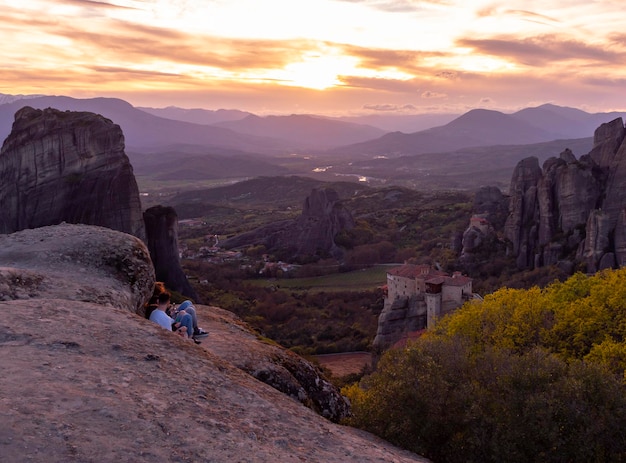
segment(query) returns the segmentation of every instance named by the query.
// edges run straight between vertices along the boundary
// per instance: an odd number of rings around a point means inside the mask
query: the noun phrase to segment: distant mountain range
[[[244,111],[223,109],[215,110],[209,110],[196,108],[190,109],[181,108],[173,106],[163,108],[138,107],[136,108],[153,115],[167,119],[177,120],[187,122],[198,124],[209,125],[221,122],[240,120],[252,114]]]
[[[111,98],[76,99],[62,96],[47,96],[14,101],[0,106],[0,135],[4,138],[9,135],[15,112],[22,107],[27,105],[37,109],[52,107],[60,110],[87,111],[101,114],[122,127],[128,149],[143,152],[158,152],[174,145],[201,146],[214,152],[221,152],[225,150],[238,150],[244,152],[259,154],[279,154],[289,149],[289,143],[267,137],[257,137],[234,132],[225,128],[173,120],[155,116],[132,106],[124,100]]]
[[[391,158],[410,155],[447,152],[464,148],[499,145],[519,145],[539,143],[553,140],[574,139],[590,137],[598,126],[619,117],[624,117],[626,113],[601,113],[591,114],[575,109],[546,104],[535,108],[528,108],[509,115],[496,111],[480,109],[471,110],[445,125],[409,134],[398,132],[389,133],[377,139],[337,148],[331,151],[337,155],[343,155],[369,157],[387,157]]]
[[[127,152],[137,173],[156,179],[188,180],[282,175],[289,174],[326,176],[352,176],[394,178],[399,181],[403,178],[454,174],[462,178],[471,166],[473,172],[480,172],[482,180],[489,181],[491,171],[502,181],[521,158],[540,152],[542,156],[556,156],[564,148],[571,147],[578,156],[585,154],[595,130],[601,124],[626,115],[618,112],[592,114],[576,109],[547,104],[510,114],[477,108],[462,115],[367,116],[347,118],[331,118],[314,115],[260,116],[237,110],[217,110],[166,108],[136,108],[123,100],[111,98],[76,99],[62,96],[0,95],[0,137],[4,140],[10,131],[15,112],[26,105],[36,108],[54,107],[61,110],[88,111],[103,115],[121,126],[125,136]],[[401,127],[421,127],[439,123],[443,124],[408,133],[398,131],[386,132],[396,124]],[[441,166],[449,166],[450,172],[441,172]],[[392,163],[384,160],[399,159]]]
[[[384,135],[386,131],[370,126],[309,115],[294,115],[285,116],[270,116],[262,117],[251,115],[239,120],[221,122],[213,125],[230,129],[237,132],[257,136],[261,136],[269,134],[274,137],[291,142],[294,147],[309,149],[317,151],[337,146],[350,144],[365,140],[375,139]]]

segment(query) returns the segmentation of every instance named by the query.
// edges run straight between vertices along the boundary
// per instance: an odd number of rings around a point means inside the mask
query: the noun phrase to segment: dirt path
[[[367,352],[352,352],[350,353],[344,353],[320,355],[314,356],[321,365],[330,370],[333,376],[338,378],[344,376],[352,374],[357,374],[363,371],[364,368],[371,366],[372,360],[372,355]]]

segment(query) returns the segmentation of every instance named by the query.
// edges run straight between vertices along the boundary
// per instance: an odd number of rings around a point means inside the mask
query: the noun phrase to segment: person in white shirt
[[[187,338],[191,338],[194,334],[192,317],[183,311],[179,313],[178,321],[170,317],[166,312],[170,305],[170,292],[163,292],[158,297],[158,306],[151,312],[149,319],[166,329],[170,331],[176,330],[178,333]]]

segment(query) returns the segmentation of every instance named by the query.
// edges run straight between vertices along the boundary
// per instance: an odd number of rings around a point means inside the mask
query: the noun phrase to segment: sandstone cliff
[[[419,456],[398,449],[370,434],[331,423],[302,405],[299,395],[307,395],[305,386],[286,394],[254,378],[265,371],[288,380],[289,368],[280,348],[260,342],[234,315],[216,308],[198,306],[200,323],[211,335],[199,346],[161,328],[136,313],[151,291],[155,278],[145,245],[134,237],[104,228],[79,225],[61,225],[22,231],[0,237],[0,309],[3,313],[0,324],[1,411],[0,436],[2,460],[14,462],[88,461],[109,462],[218,461],[281,462],[424,462]],[[294,365],[300,360],[285,354]]]
[[[186,279],[179,262],[178,251],[176,213],[170,208],[155,208],[142,216],[138,189],[131,165],[124,151],[124,138],[121,128],[109,120],[93,113],[62,111],[53,109],[37,110],[26,107],[16,113],[12,131],[0,153],[0,177],[3,181],[0,191],[0,232],[8,233],[26,228],[32,228],[64,222],[98,225],[125,232],[146,240],[159,280],[165,282],[167,286],[197,301],[197,295]],[[146,235],[144,219],[151,230]]]
[[[143,215],[146,229],[146,241],[155,269],[157,280],[165,283],[167,287],[184,295],[196,302],[200,302],[196,292],[190,284],[180,265],[178,242],[178,220],[176,212],[172,207],[155,206],[146,210]]]
[[[342,230],[348,230],[354,227],[354,220],[348,210],[341,204],[337,192],[331,189],[313,189],[311,193],[305,200],[302,213],[296,220],[279,222],[229,239],[221,244],[227,248],[262,244],[271,252],[279,252],[283,255],[293,258],[299,256],[322,256],[331,255],[335,257],[341,257],[343,251],[335,244],[334,237]]]
[[[492,254],[496,252],[500,247],[497,231],[502,229],[507,219],[509,199],[496,187],[489,186],[481,188],[475,193],[470,224],[463,234],[461,240],[461,253],[460,260],[466,270],[470,270],[477,267]]]
[[[53,109],[37,110],[25,106],[16,113],[11,134],[4,142],[0,155],[0,233],[9,233],[27,228],[32,228],[64,222],[97,225],[125,232],[144,238],[144,229],[138,190],[131,165],[124,151],[124,138],[120,127],[101,116],[83,112],[63,112]]]
[[[569,268],[578,263],[591,273],[603,268],[621,266],[626,260],[625,206],[626,202],[626,132],[622,119],[618,119],[600,126],[594,134],[594,146],[591,152],[577,160],[571,150],[566,150],[557,158],[549,158],[540,169],[537,158],[532,157],[522,160],[515,169],[511,182],[509,214],[504,229],[519,268],[529,268],[560,263],[565,263]]]

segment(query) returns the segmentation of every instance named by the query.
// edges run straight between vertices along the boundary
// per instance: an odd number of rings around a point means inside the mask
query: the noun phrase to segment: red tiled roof
[[[446,277],[445,280],[444,284],[448,286],[464,286],[469,283],[472,282],[472,279],[468,277],[464,276],[456,276],[454,277]]]
[[[437,275],[438,276],[435,276],[429,277],[425,279],[425,282],[429,284],[443,284],[445,281],[445,277]]]
[[[390,269],[387,273],[391,275],[396,276],[407,278],[414,278],[426,275],[437,275],[446,276],[447,274],[439,271],[427,265],[404,264],[404,265]]]
[[[387,271],[389,275],[412,279],[419,278],[424,280],[425,282],[433,284],[442,284],[453,286],[463,286],[472,281],[470,277],[463,276],[459,274],[453,277],[450,276],[446,273],[435,269],[427,265],[405,264],[401,266],[392,268]]]

